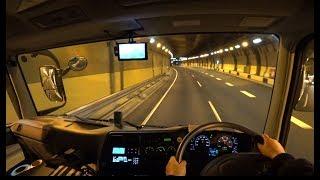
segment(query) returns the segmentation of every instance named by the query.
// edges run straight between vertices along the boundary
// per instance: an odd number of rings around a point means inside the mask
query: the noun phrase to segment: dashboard
[[[104,143],[99,160],[99,175],[136,175],[140,176],[149,175],[165,175],[165,168],[170,156],[175,156],[177,148],[184,137],[189,131],[186,129],[180,129],[176,130],[142,131],[127,132],[110,132],[107,136]],[[253,145],[252,137],[243,133],[213,130],[215,131],[206,131],[198,135],[191,140],[185,153],[184,159],[187,161],[187,171],[188,175],[198,175],[204,166],[213,159],[224,154],[243,152],[251,152]]]

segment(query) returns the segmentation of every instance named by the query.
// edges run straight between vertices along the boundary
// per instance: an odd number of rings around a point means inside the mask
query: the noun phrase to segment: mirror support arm
[[[67,69],[62,69],[62,76],[66,75],[70,70],[70,67],[65,68]]]

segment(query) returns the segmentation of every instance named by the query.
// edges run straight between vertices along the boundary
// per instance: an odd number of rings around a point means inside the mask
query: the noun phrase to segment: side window
[[[9,96],[7,90],[6,93],[6,124],[10,124],[18,121],[19,118],[14,108],[11,100]]]
[[[21,148],[20,147],[20,146],[9,134],[8,128],[6,128],[6,172],[10,169],[12,168],[25,159]],[[6,125],[8,125],[16,122],[20,119],[19,118],[15,110],[12,102],[8,94],[8,91],[6,91]]]
[[[303,70],[303,78],[301,82],[302,83],[301,87],[298,91],[297,96],[298,100],[291,115],[291,120],[290,129],[287,141],[286,148],[287,152],[294,155],[295,157],[308,159],[310,162],[314,162],[314,40],[311,40],[304,49],[302,57],[302,62],[304,62],[302,66]]]

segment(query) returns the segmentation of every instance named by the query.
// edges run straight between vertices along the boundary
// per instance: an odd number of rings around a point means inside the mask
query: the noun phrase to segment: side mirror
[[[61,102],[65,101],[65,93],[63,85],[62,76],[61,70],[56,68],[56,67],[48,65],[49,66],[46,66],[40,67],[40,78],[43,89],[44,90],[46,95],[50,101]]]
[[[68,63],[68,66],[71,70],[76,71],[80,71],[84,70],[87,66],[87,59],[83,57],[75,57],[71,59],[70,59]]]
[[[314,59],[312,58],[308,58],[303,67],[303,75],[300,80],[299,88],[300,88],[299,96],[297,100],[296,104],[294,108],[296,111],[313,112],[314,110]]]

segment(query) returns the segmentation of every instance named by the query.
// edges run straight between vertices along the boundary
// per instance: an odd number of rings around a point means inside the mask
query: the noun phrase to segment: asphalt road
[[[272,88],[234,77],[222,74],[217,72],[200,69],[191,69],[179,67],[174,67],[178,73],[177,78],[172,87],[158,107],[146,122],[145,119],[159,101],[163,95],[170,86],[174,79],[154,95],[151,99],[149,99],[135,111],[125,118],[125,120],[139,124],[144,122],[148,125],[157,125],[168,126],[192,124],[203,124],[209,122],[219,122],[217,121],[231,122],[243,125],[257,132],[262,132],[266,121],[271,96]]]

